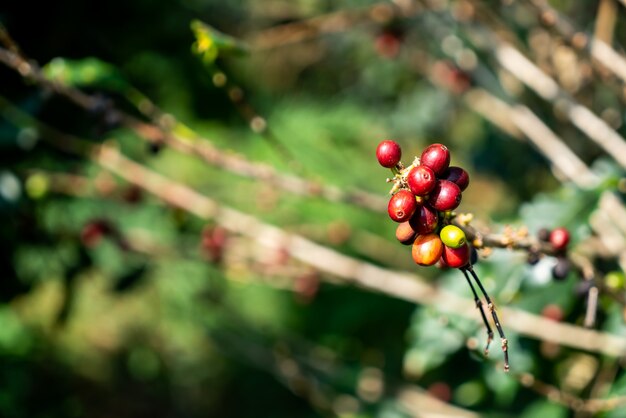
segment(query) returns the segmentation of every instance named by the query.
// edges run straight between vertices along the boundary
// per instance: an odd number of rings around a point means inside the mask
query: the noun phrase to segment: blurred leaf
[[[191,23],[191,29],[196,39],[192,47],[193,52],[201,58],[205,64],[211,64],[223,53],[227,53],[243,54],[247,52],[248,48],[244,43],[229,35],[223,33],[211,26],[199,20],[193,20]]]
[[[476,323],[468,319],[453,315],[443,316],[434,309],[425,307],[418,307],[413,317],[409,331],[409,347],[405,355],[405,367],[411,375],[420,376],[447,361],[449,357],[463,347],[468,337],[477,327]]]
[[[93,57],[76,60],[58,57],[53,59],[42,68],[44,75],[50,79],[74,87],[89,87],[121,92],[128,90],[130,86],[117,67],[113,65]]]
[[[112,290],[119,293],[123,293],[132,290],[142,283],[145,278],[148,271],[148,265],[144,262],[137,266],[130,269],[124,273],[116,279]]]
[[[518,417],[523,418],[542,418],[546,417],[555,418],[564,418],[568,416],[567,409],[560,405],[546,401],[538,401],[525,408],[523,413]]]

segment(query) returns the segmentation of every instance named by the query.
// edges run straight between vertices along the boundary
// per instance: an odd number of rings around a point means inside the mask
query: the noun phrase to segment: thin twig
[[[556,29],[563,38],[572,46],[577,49],[586,48],[591,56],[605,68],[609,70],[623,82],[626,82],[626,58],[615,50],[606,39],[596,36],[590,37],[582,31],[578,30],[560,13],[555,9],[545,0],[525,0],[525,2],[533,6],[537,12],[540,21],[547,26]]]
[[[476,307],[480,312],[483,321],[487,331],[487,339],[486,344],[484,350],[484,355],[488,357],[489,351],[489,347],[494,335],[492,329],[486,316],[483,304],[479,297],[471,280],[468,274],[466,269],[461,269],[471,290],[473,294]]]
[[[472,266],[468,264],[468,266],[464,268],[464,273],[466,269],[471,275],[474,279],[479,288],[483,294],[487,303],[488,308],[492,315],[495,326],[498,332],[501,339],[501,347],[504,354],[504,371],[508,372],[510,368],[509,364],[508,345],[508,341],[506,337],[497,314],[495,305],[492,301],[474,270]]]
[[[374,211],[383,212],[386,207],[386,200],[380,196],[360,190],[346,191],[338,187],[326,185],[296,176],[279,172],[268,164],[252,162],[239,155],[223,151],[214,146],[205,138],[184,138],[171,133],[160,126],[141,121],[112,107],[106,112],[114,112],[123,122],[143,139],[151,143],[155,142],[164,143],[180,152],[197,156],[212,165],[246,177],[258,179],[295,194],[313,197],[321,197],[330,201],[354,204]],[[38,66],[26,62],[20,56],[0,47],[0,62],[14,69],[24,76],[68,99],[73,103],[86,110],[91,109],[96,103],[98,98],[84,93],[77,89],[47,79],[41,72]]]
[[[359,9],[341,10],[269,28],[255,34],[249,38],[249,42],[255,51],[262,51],[314,39],[326,34],[344,32],[359,24],[375,23],[382,25],[398,17],[406,18],[414,15],[423,9],[417,3],[400,1],[392,2],[384,1]]]

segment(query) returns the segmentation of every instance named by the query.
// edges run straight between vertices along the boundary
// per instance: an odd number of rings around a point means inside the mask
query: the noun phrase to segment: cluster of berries
[[[464,231],[453,225],[446,225],[450,218],[450,212],[458,207],[462,198],[462,192],[469,184],[469,175],[462,167],[450,166],[450,152],[446,146],[441,144],[432,144],[423,150],[421,157],[405,168],[401,162],[401,148],[396,142],[389,140],[380,142],[376,153],[378,161],[383,167],[391,168],[395,175],[393,179],[394,185],[388,207],[388,213],[392,220],[400,223],[396,230],[396,238],[405,245],[412,245],[412,258],[418,265],[429,266],[440,262],[444,267],[459,268],[466,266],[470,261],[472,250],[466,239]]]
[[[388,213],[391,219],[399,223],[396,230],[396,237],[401,243],[412,246],[412,258],[418,265],[429,266],[439,263],[443,266],[459,269],[464,275],[472,291],[475,302],[487,331],[487,340],[484,351],[486,356],[494,335],[488,319],[486,309],[490,313],[501,340],[501,347],[504,354],[504,370],[509,371],[508,352],[508,342],[501,325],[493,303],[472,266],[476,252],[467,241],[465,233],[462,229],[450,223],[452,216],[451,211],[458,207],[462,198],[462,193],[469,184],[469,175],[464,169],[450,165],[450,152],[446,146],[441,144],[431,144],[406,168],[401,162],[401,148],[395,141],[385,140],[378,145],[376,153],[379,164],[392,170],[394,177],[387,181],[394,182],[388,206]],[[485,299],[485,305],[481,300],[473,283],[477,285]]]

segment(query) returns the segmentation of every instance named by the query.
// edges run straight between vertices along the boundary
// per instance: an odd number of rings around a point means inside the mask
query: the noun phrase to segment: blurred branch
[[[613,0],[601,0],[599,4],[599,10],[596,22],[596,31],[595,36],[590,37],[583,32],[575,29],[571,23],[545,0],[526,0],[525,2],[533,6],[537,12],[540,21],[549,27],[553,27],[569,44],[578,49],[588,48],[589,54],[599,63],[605,68],[609,70],[624,82],[626,82],[626,58],[611,47],[613,30],[611,22],[606,20],[611,18],[611,13],[613,13],[613,19],[617,16]]]
[[[533,90],[543,98],[561,107],[572,123],[603,149],[616,161],[622,166],[626,168],[626,140],[622,137],[605,122],[586,107],[578,103],[561,89],[556,82],[517,50],[505,42],[498,41],[494,54],[500,65]]]
[[[594,33],[595,39],[604,42],[607,46],[612,44],[615,27],[617,19],[617,5],[615,0],[600,0],[596,17]]]
[[[573,410],[578,411],[596,414],[601,412],[614,410],[626,405],[626,396],[616,396],[611,398],[603,399],[594,398],[590,399],[583,399],[538,380],[533,376],[527,373],[515,375],[522,385],[529,388],[550,400],[565,406]]]
[[[483,49],[493,55],[502,68],[506,70],[544,99],[563,110],[571,122],[575,126],[601,147],[616,161],[622,166],[626,168],[626,140],[603,120],[586,107],[578,102],[563,90],[554,79],[549,76],[507,41],[501,39],[496,33],[489,29],[478,29],[474,27],[467,33],[473,37],[480,37],[478,44],[483,45]]]
[[[375,22],[380,25],[390,22],[395,18],[412,16],[423,9],[416,2],[396,1],[384,1],[359,9],[342,10],[269,28],[255,34],[249,41],[255,50],[261,51],[314,39],[325,34],[344,32],[358,24]]]
[[[241,156],[223,151],[215,147],[206,138],[187,138],[176,135],[161,126],[143,122],[132,116],[112,108],[107,111],[121,120],[141,138],[151,143],[164,143],[180,152],[196,156],[212,165],[245,177],[261,180],[282,189],[298,195],[323,198],[333,202],[339,202],[357,205],[372,210],[382,212],[386,207],[386,199],[374,194],[359,190],[345,191],[339,187],[326,185],[292,175],[280,173],[270,165],[252,162]],[[8,50],[0,48],[0,62],[17,71],[24,77],[67,98],[73,103],[86,110],[92,109],[99,102],[97,97],[88,95],[79,90],[50,80],[43,75],[37,65],[28,63],[18,55]]]
[[[472,411],[460,408],[446,403],[430,395],[423,389],[413,386],[406,385],[398,390],[396,394],[396,398],[403,408],[411,414],[411,416],[422,418],[479,418],[478,414]]]

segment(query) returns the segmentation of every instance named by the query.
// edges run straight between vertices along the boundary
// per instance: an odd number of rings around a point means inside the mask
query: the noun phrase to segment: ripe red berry
[[[452,182],[458,185],[462,192],[464,190],[468,187],[470,181],[469,174],[463,169],[459,167],[455,166],[451,166],[444,172],[441,178]]]
[[[376,37],[375,42],[375,47],[376,51],[381,57],[390,59],[394,58],[398,55],[400,48],[401,44],[401,40],[396,34],[389,32],[384,32]]]
[[[92,248],[98,245],[105,236],[109,235],[114,233],[115,229],[113,225],[107,220],[103,219],[97,219],[88,222],[84,226],[81,232],[80,238],[83,245],[87,247]]]
[[[428,202],[431,207],[439,211],[446,211],[455,209],[460,204],[462,196],[461,190],[457,184],[447,180],[438,180],[434,188],[430,194]]]
[[[411,192],[418,196],[425,196],[434,188],[437,180],[433,170],[426,166],[422,165],[419,165],[411,169],[407,177],[407,182]]]
[[[411,245],[413,242],[417,234],[415,230],[410,226],[409,220],[401,223],[397,226],[395,235],[396,235],[397,240],[401,243],[405,245]]]
[[[433,144],[429,146],[422,152],[420,160],[421,165],[424,165],[432,169],[436,175],[442,175],[448,167],[450,162],[450,153],[448,149],[445,145],[439,144]]]
[[[562,309],[559,305],[553,304],[548,304],[542,309],[541,314],[543,317],[557,322],[561,322],[564,317],[564,313]]]
[[[426,205],[418,205],[418,206],[414,214],[410,219],[409,222],[413,230],[417,232],[417,234],[422,235],[428,234],[432,232],[437,228],[438,224],[438,216],[437,211]]]
[[[458,248],[452,248],[444,245],[442,256],[442,259],[446,265],[452,268],[458,268],[463,267],[468,264],[470,260],[471,252],[469,245],[466,243]]]
[[[389,201],[388,208],[388,213],[392,220],[399,222],[408,221],[414,213],[417,207],[417,203],[414,194],[404,188],[392,196]]]
[[[381,166],[388,168],[391,168],[395,166],[400,162],[401,156],[401,148],[397,142],[390,140],[383,140],[378,146],[376,152],[377,159]]]
[[[84,246],[91,248],[97,246],[100,242],[104,234],[99,225],[92,223],[88,223],[82,229],[80,238]]]
[[[201,251],[203,256],[214,263],[218,263],[222,261],[228,237],[227,230],[219,226],[207,226],[202,230],[201,243]]]
[[[432,233],[425,235],[419,235],[415,240],[412,247],[412,258],[416,264],[424,266],[430,266],[436,264],[441,257],[443,250],[443,244],[437,234]]]
[[[556,228],[550,233],[549,240],[555,250],[560,251],[565,250],[570,240],[570,236],[569,232],[566,228],[560,227]]]

